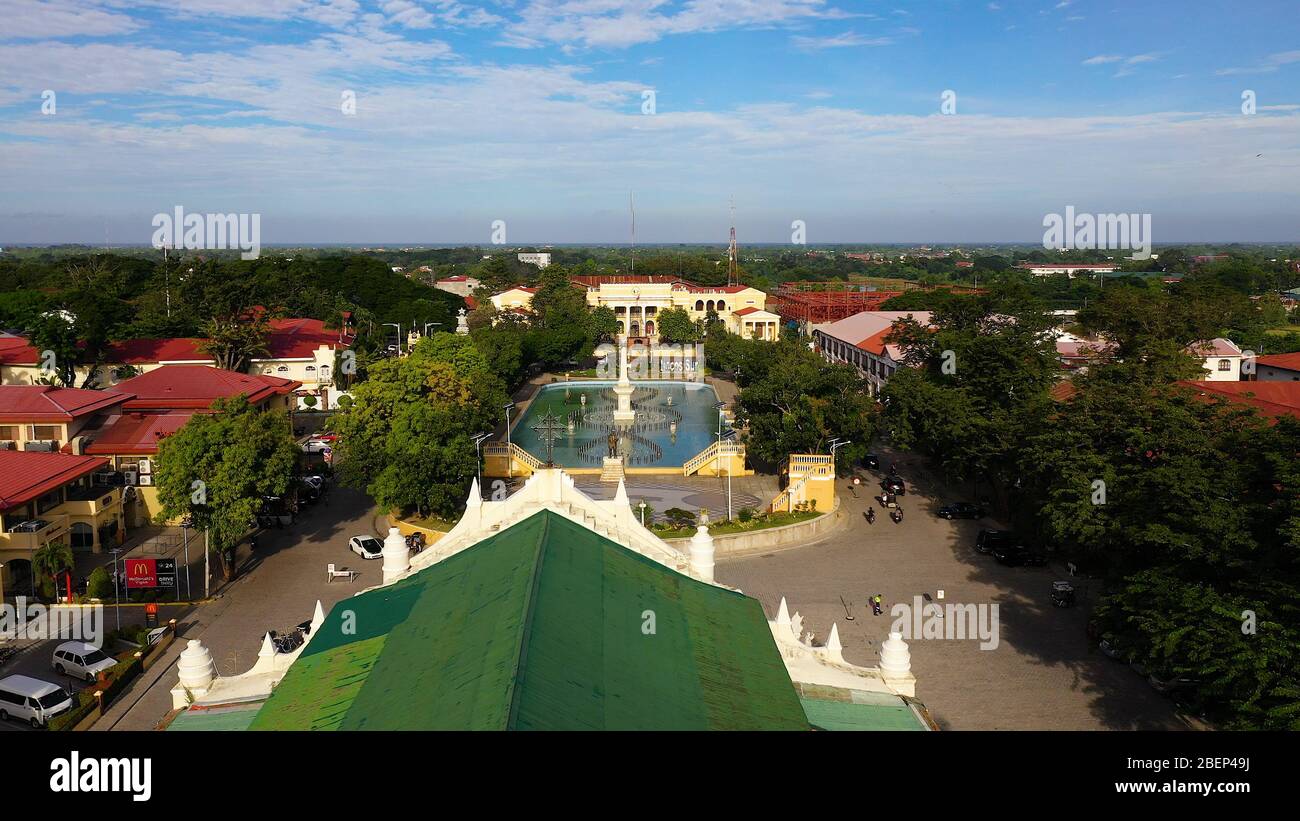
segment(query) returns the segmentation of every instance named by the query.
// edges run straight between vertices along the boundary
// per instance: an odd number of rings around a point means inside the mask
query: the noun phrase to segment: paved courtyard
[[[861,517],[873,488],[861,487],[855,499],[846,480],[839,481],[846,525],[817,543],[750,557],[719,560],[717,578],[759,599],[771,617],[782,595],[805,618],[805,627],[822,640],[837,621],[848,660],[873,665],[889,627],[889,605],[944,590],[944,602],[999,604],[1000,645],[982,652],[977,641],[912,640],[910,646],[918,693],[943,729],[1182,729],[1171,704],[1129,669],[1106,658],[1089,645],[1084,633],[1086,609],[1096,592],[1080,581],[1080,606],[1064,610],[1050,606],[1050,583],[1064,574],[1060,568],[1006,568],[973,550],[974,533],[993,522],[948,522],[932,515],[940,502],[964,497],[939,496],[940,485],[919,463],[900,460],[900,472],[908,484],[905,521],[897,525],[881,514],[871,526]],[[335,487],[324,502],[309,510],[294,526],[262,535],[258,557],[241,556],[242,574],[217,600],[180,612],[181,639],[203,638],[223,675],[246,670],[253,662],[266,629],[284,630],[308,618],[317,598],[327,607],[381,580],[378,560],[366,562],[347,551],[347,538],[360,532],[381,535],[371,500],[356,491]],[[181,641],[112,707],[101,729],[151,729],[168,712]],[[637,477],[628,484],[631,499],[644,498],[659,511],[675,505],[725,511],[725,483],[713,478]],[[732,480],[733,506],[766,502],[776,490],[772,476]],[[325,582],[325,565],[331,562],[363,571],[354,584]],[[613,496],[614,486],[582,481],[583,490],[601,497]],[[887,614],[874,618],[867,607],[868,596],[880,592]],[[841,598],[849,605],[855,620],[848,622]]]
[[[761,600],[769,617],[774,617],[781,597],[804,616],[806,628],[823,641],[837,621],[847,661],[872,666],[890,627],[889,606],[928,593],[938,604],[938,590],[944,590],[944,602],[999,604],[1000,644],[996,649],[980,651],[978,641],[913,640],[909,644],[918,695],[943,729],[1038,729],[1061,730],[1112,729],[1185,729],[1169,701],[1128,668],[1101,655],[1085,638],[1087,608],[1096,594],[1087,581],[1075,580],[1081,600],[1073,609],[1054,608],[1049,597],[1052,581],[1066,576],[1062,568],[1007,568],[972,548],[978,528],[996,526],[991,520],[948,522],[932,512],[944,502],[967,499],[957,495],[938,495],[942,485],[913,458],[897,461],[907,487],[904,522],[895,524],[883,514],[870,526],[862,516],[876,488],[860,488],[856,500],[842,478],[838,485],[848,524],[819,543],[753,557],[718,560],[717,579]],[[876,618],[867,606],[869,595],[882,594],[884,614]],[[848,621],[840,597],[851,606],[854,621]]]

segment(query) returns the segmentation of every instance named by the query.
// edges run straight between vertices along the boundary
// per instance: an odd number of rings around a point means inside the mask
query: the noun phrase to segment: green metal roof
[[[820,685],[798,684],[797,688],[804,711],[811,725],[816,729],[839,731],[921,731],[930,729],[921,716],[918,709],[896,694],[844,689]]]
[[[691,579],[549,511],[543,511],[400,582],[339,602],[257,715],[249,729],[809,729],[809,725],[757,600]],[[652,613],[654,632],[642,631]]]
[[[203,709],[189,709],[178,714],[166,727],[166,731],[235,731],[247,729],[262,704],[256,704]]]

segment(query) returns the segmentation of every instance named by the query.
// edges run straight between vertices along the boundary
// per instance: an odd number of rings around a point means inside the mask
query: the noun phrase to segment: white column
[[[715,549],[713,538],[709,533],[707,525],[700,523],[695,534],[691,539],[690,550],[690,566],[693,573],[701,580],[712,583],[714,581]]]
[[[395,580],[407,571],[410,566],[410,550],[407,546],[405,539],[398,528],[390,527],[388,534],[384,541],[382,551],[382,561],[383,579],[385,584]]]

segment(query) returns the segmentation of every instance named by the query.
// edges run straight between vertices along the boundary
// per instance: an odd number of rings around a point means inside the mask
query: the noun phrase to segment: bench
[[[337,569],[333,563],[327,565],[327,582],[331,582],[336,578],[346,578],[349,582],[354,581],[358,574],[357,571],[350,570],[346,567]]]

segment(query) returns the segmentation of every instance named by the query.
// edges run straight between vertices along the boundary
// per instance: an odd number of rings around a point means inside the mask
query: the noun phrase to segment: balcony
[[[113,508],[121,502],[122,488],[100,486],[87,488],[70,488],[66,495],[66,501],[52,512],[87,518],[94,517],[105,511]]]
[[[13,550],[35,550],[51,542],[60,540],[69,541],[70,516],[65,513],[56,513],[52,511],[28,521],[43,523],[36,530],[8,530],[0,534],[0,549]],[[12,522],[6,521],[6,528],[20,527],[25,523],[17,521]]]

